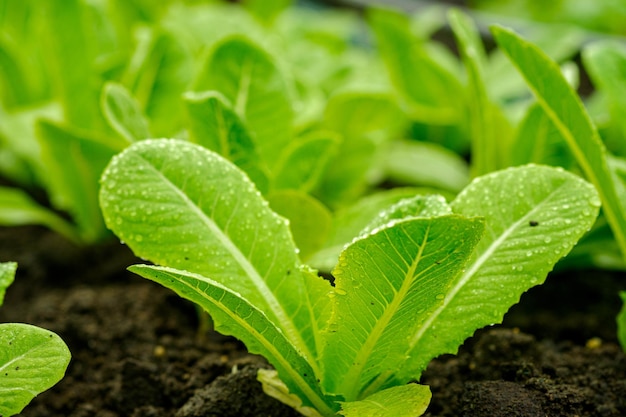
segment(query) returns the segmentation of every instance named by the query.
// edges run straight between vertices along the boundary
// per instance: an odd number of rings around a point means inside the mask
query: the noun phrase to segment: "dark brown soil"
[[[29,322],[55,331],[66,341],[73,355],[66,377],[57,385],[34,400],[21,415],[32,417],[114,417],[297,416],[293,410],[264,395],[256,378],[256,369],[269,366],[262,358],[248,354],[236,340],[213,333],[200,333],[195,307],[163,288],[126,272],[125,266],[138,262],[125,247],[115,242],[90,248],[77,248],[52,233],[37,227],[0,228],[0,261],[19,261],[18,276],[8,291],[4,306],[0,310],[0,321]],[[434,395],[427,416],[509,417],[518,416],[626,416],[626,358],[615,342],[615,316],[620,306],[616,291],[626,288],[626,277],[614,274],[591,272],[577,275],[557,274],[550,277],[547,284],[530,291],[507,316],[505,325],[483,330],[463,346],[459,355],[444,357],[432,362],[421,381],[430,385]]]

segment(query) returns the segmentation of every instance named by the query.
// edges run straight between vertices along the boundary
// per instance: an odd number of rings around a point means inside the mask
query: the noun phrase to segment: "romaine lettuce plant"
[[[300,261],[287,221],[270,209],[267,202],[240,168],[208,149],[185,141],[162,139],[135,143],[113,159],[102,176],[100,202],[107,226],[139,256],[157,265],[133,265],[129,270],[165,286],[202,307],[211,315],[218,331],[240,338],[251,352],[263,355],[276,369],[258,374],[266,392],[309,416],[347,415],[414,416],[424,412],[430,400],[429,388],[414,383],[432,358],[444,353],[455,353],[459,345],[477,329],[498,322],[526,289],[541,283],[555,264],[593,224],[601,203],[593,186],[563,169],[531,165],[503,170],[477,178],[449,204],[440,196],[409,196],[374,214],[343,249],[332,272],[332,284]]]
[[[20,413],[29,402],[38,394],[48,389],[61,380],[69,363],[71,356],[67,347],[60,337],[54,333],[31,325],[18,323],[1,323],[0,328],[0,417],[7,417]],[[12,262],[0,263],[0,305],[2,305],[6,288],[13,282],[17,264]]]

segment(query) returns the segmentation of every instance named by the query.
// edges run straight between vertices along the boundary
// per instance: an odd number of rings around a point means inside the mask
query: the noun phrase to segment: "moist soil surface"
[[[65,378],[51,389],[35,398],[21,415],[32,417],[121,417],[298,416],[293,410],[265,395],[256,379],[257,369],[270,367],[264,359],[246,353],[244,346],[234,339],[203,330],[194,306],[158,285],[125,271],[126,266],[139,262],[126,247],[115,242],[84,248],[77,247],[52,232],[36,227],[0,228],[0,261],[18,261],[18,273],[0,310],[0,322],[27,322],[57,332],[69,346],[73,356]],[[505,318],[504,324],[480,330],[462,346],[458,355],[447,355],[433,361],[419,382],[432,386],[433,398],[426,416],[510,417],[563,416],[626,416],[626,358],[617,344],[615,318],[620,306],[618,291],[626,289],[625,274],[596,271],[569,272],[551,274],[545,285],[530,290]]]

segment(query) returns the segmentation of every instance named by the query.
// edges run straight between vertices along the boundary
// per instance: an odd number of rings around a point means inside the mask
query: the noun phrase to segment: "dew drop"
[[[445,297],[445,295],[443,294],[437,294],[435,298],[438,300],[443,300]]]
[[[544,242],[546,243],[550,243],[552,240],[553,239],[549,236],[547,236],[544,238]]]
[[[346,291],[340,288],[335,288],[334,291],[335,294],[340,295],[342,296],[347,294]]]
[[[590,205],[591,205],[594,207],[600,207],[601,205],[601,201],[599,197],[597,196],[593,196],[589,201]]]

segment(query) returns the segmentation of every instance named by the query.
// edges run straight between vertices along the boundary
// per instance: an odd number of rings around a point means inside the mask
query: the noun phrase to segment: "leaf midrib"
[[[399,290],[394,292],[394,296],[392,302],[388,305],[383,314],[369,333],[367,338],[353,360],[354,366],[352,366],[343,378],[345,388],[340,391],[345,394],[347,401],[355,400],[358,394],[361,376],[370,356],[388,325],[397,312],[414,282],[425,270],[415,276],[415,272],[419,264],[422,259],[422,255],[427,241],[430,229],[430,223],[425,231],[423,238],[418,251],[408,269],[405,273],[405,277]],[[384,230],[383,232],[388,240],[390,239]]]
[[[546,195],[542,200],[535,204],[533,208],[521,217],[509,227],[503,231],[499,237],[492,242],[489,246],[466,271],[452,288],[446,296],[443,303],[424,322],[412,340],[410,345],[412,350],[442,312],[446,310],[456,296],[474,276],[476,273],[491,256],[494,253],[500,248],[501,244],[529,218],[532,218],[540,209],[544,202],[551,199],[567,182],[566,182]]]
[[[176,276],[165,270],[161,269],[157,269],[170,277],[177,282],[182,283],[217,307],[252,335],[257,341],[261,342],[273,357],[288,371],[290,376],[297,384],[311,402],[323,415],[334,415],[334,410],[333,412],[323,398],[318,395],[295,369],[293,369],[291,362],[280,352],[272,342],[267,339],[244,319],[236,314],[232,314],[232,310],[216,299],[210,297],[198,288],[185,280],[176,279]],[[233,293],[218,283],[205,277],[194,274],[193,278],[204,282],[225,292],[235,295],[245,301],[251,306],[254,306],[242,296]],[[303,359],[314,369],[314,364],[303,355]],[[280,327],[275,327],[279,331]]]

